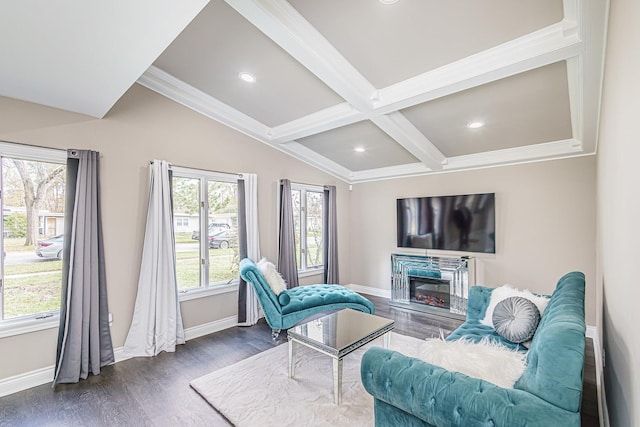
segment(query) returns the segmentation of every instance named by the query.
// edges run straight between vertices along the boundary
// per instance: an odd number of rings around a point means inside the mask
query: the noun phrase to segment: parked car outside
[[[238,238],[236,230],[223,230],[209,237],[209,247],[215,249],[226,249],[230,247],[235,247],[238,243]]]
[[[52,258],[63,259],[63,235],[59,235],[54,237],[47,239],[42,240],[37,242],[36,253],[39,257],[48,258]]]
[[[208,229],[208,235],[211,236],[217,233],[223,231],[228,230],[230,229],[230,225],[226,223],[210,223]],[[193,230],[191,238],[194,240],[199,240],[200,235],[200,231],[198,230]]]

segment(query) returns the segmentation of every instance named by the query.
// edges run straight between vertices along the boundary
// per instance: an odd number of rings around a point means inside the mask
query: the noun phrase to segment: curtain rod
[[[294,181],[290,180],[291,182],[292,183],[306,186],[319,187],[327,187],[330,185],[324,184],[318,184],[306,183],[298,181]],[[283,179],[279,179],[278,182],[280,185]]]
[[[220,171],[198,168],[187,166],[176,165],[170,162],[167,163],[169,163],[169,167],[177,167],[186,169],[190,169],[198,171],[209,172],[225,174],[230,175],[236,175],[240,177],[243,177],[243,173],[221,171]],[[149,164],[153,164],[154,162],[149,160]]]

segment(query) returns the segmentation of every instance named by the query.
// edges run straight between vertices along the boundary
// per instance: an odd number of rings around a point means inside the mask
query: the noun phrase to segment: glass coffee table
[[[333,358],[333,380],[334,404],[340,404],[342,391],[342,360],[345,356],[384,334],[384,347],[388,349],[390,332],[394,326],[394,321],[392,320],[350,309],[344,309],[293,327],[288,330],[289,368],[289,378],[294,378],[295,354],[295,344],[301,344]]]

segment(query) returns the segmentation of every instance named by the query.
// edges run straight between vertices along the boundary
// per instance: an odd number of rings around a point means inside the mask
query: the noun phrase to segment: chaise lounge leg
[[[272,329],[272,340],[275,342],[277,339],[281,331],[281,329]]]

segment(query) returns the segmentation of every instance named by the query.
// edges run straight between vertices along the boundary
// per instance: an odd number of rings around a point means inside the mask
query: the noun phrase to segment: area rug
[[[374,425],[373,398],[363,388],[360,378],[360,362],[363,353],[372,345],[382,346],[382,337],[346,356],[343,361],[342,405],[334,405],[333,397],[332,360],[327,356],[303,346],[296,346],[295,379],[288,378],[288,346],[283,344],[237,363],[194,380],[189,384],[219,412],[237,427],[272,426],[370,426]],[[390,348],[408,355],[416,355],[423,340],[392,333]]]

